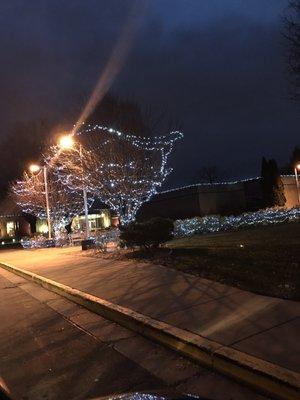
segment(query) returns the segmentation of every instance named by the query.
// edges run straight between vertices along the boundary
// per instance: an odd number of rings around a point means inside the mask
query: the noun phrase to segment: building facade
[[[48,232],[48,227],[47,220],[33,217],[33,216],[24,214],[20,208],[14,203],[12,199],[6,199],[0,203],[0,239],[9,241],[36,234],[39,235],[46,235]],[[89,211],[88,219],[89,223],[90,232],[93,233],[100,230],[105,229],[111,226],[117,226],[119,221],[117,217],[111,214],[110,210],[101,203],[101,208],[93,206]],[[83,233],[85,229],[85,217],[81,215],[73,218],[71,226],[72,233]]]
[[[0,238],[3,239],[17,238],[31,234],[30,223],[26,219],[19,208],[11,199],[7,198],[0,203]]]
[[[262,198],[260,178],[255,178],[242,181],[216,184],[201,184],[188,186],[159,193],[148,202],[143,204],[137,215],[137,219],[143,220],[158,216],[174,219],[181,219],[214,214],[223,215],[236,215],[248,211],[254,211],[262,208]],[[47,234],[48,230],[47,221],[38,219],[24,214],[10,198],[0,202],[0,239],[6,239],[19,238],[35,234]],[[95,202],[89,211],[88,221],[91,233],[113,226],[117,226],[119,222],[118,217],[113,215],[103,203]],[[294,176],[282,176],[286,201],[286,207],[291,208],[298,205],[298,194]],[[83,233],[85,229],[85,217],[81,215],[73,219],[71,227],[73,233]]]
[[[234,182],[227,182],[215,184],[201,184],[188,186],[159,193],[148,202],[143,204],[138,214],[138,219],[143,220],[158,216],[174,219],[181,219],[214,214],[223,215],[236,215],[248,211],[254,211],[263,207],[260,177],[246,180]],[[284,185],[284,191],[286,199],[286,207],[291,208],[298,205],[298,197],[295,176],[282,176],[282,180]]]

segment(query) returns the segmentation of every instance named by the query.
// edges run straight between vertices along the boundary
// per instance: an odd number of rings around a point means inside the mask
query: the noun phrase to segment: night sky
[[[255,176],[259,173],[261,156],[275,157],[280,164],[286,162],[294,146],[299,143],[300,109],[288,100],[285,72],[283,39],[280,34],[282,13],[287,5],[287,0],[150,0],[142,6],[139,0],[137,28],[132,48],[111,88],[114,93],[135,98],[142,104],[151,104],[158,110],[165,110],[180,122],[186,138],[177,147],[172,160],[174,172],[165,187],[189,184],[196,180],[196,171],[206,165],[217,165],[225,179]],[[59,122],[71,117],[76,118],[97,81],[121,32],[126,16],[132,12],[134,1],[118,0],[26,0],[22,1],[2,0],[0,7],[0,81],[1,95],[0,100],[1,140],[16,122],[39,118],[53,118]]]

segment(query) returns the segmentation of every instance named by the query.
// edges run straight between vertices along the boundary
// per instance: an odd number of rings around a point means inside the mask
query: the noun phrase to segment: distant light
[[[35,164],[31,164],[29,167],[29,171],[32,173],[34,173],[38,172],[41,168],[39,165]]]
[[[15,239],[12,239],[12,242],[15,243]]]
[[[2,241],[1,244],[4,245],[5,243],[6,242]]]
[[[70,149],[72,148],[74,144],[74,140],[72,136],[70,135],[63,135],[59,140],[59,146],[63,149]]]
[[[295,168],[300,171],[300,163],[298,163]]]
[[[244,248],[244,245],[242,244],[239,245],[240,248]]]

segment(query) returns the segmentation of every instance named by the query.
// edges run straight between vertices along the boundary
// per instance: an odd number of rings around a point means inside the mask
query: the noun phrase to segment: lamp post
[[[294,169],[296,182],[297,191],[298,199],[298,204],[300,204],[300,189],[299,184],[298,171],[300,171],[300,163],[299,163],[297,164],[296,164]]]
[[[86,187],[85,187],[83,179],[83,170],[81,178],[82,182],[82,186],[84,205],[85,225],[85,237],[86,241],[89,238],[90,234],[88,216],[88,211],[87,192]],[[60,138],[59,142],[59,146],[63,149],[72,149],[74,145],[74,140],[72,136],[70,135],[65,135]],[[79,144],[79,153],[81,165],[82,170],[83,161],[82,146],[83,145]]]
[[[87,241],[90,235],[89,225],[88,216],[88,208],[87,195],[87,191],[83,181],[83,166],[82,168],[83,163],[82,146],[80,143],[79,151],[81,164],[82,172],[82,177],[83,189],[82,187],[83,193],[84,205],[85,223],[85,238]]]
[[[48,238],[51,239],[52,239],[52,231],[50,214],[49,195],[48,187],[47,172],[47,168],[48,167],[44,166],[41,168],[39,165],[33,164],[29,167],[30,172],[34,174],[34,173],[38,172],[42,169],[43,169],[43,177],[45,190],[46,206],[47,221],[48,229]]]

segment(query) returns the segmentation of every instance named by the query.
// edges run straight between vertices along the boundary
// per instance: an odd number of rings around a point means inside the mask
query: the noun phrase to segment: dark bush
[[[144,222],[133,222],[121,228],[121,232],[120,239],[126,246],[131,247],[137,246],[142,247],[146,249],[157,248],[161,244],[166,242],[173,238],[173,221],[171,220],[159,217],[156,217]]]

